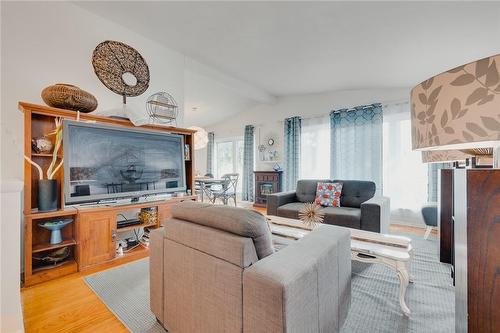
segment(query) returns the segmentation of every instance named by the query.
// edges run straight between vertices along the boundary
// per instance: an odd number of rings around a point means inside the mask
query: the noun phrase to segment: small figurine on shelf
[[[123,256],[124,252],[123,253],[123,248],[121,243],[118,244],[118,249],[116,251],[117,256]]]
[[[42,137],[32,139],[32,148],[35,153],[49,153],[53,147],[52,144],[51,140],[46,136],[42,136]]]
[[[191,159],[190,146],[189,144],[185,144],[184,147],[184,157],[185,161],[190,161]]]

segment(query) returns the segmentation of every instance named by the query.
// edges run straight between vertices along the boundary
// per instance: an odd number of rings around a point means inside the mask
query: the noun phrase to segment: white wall
[[[282,157],[283,155],[283,119],[292,116],[301,116],[305,118],[313,116],[328,114],[332,110],[345,107],[349,107],[379,102],[381,103],[405,100],[409,99],[409,88],[388,88],[382,89],[348,90],[322,93],[281,97],[273,104],[261,104],[251,107],[228,119],[212,126],[207,127],[207,131],[213,131],[216,138],[224,138],[242,136],[245,125],[252,124],[256,126],[256,138],[257,142],[260,128],[261,143],[265,143],[266,138],[271,135],[276,136],[276,146]],[[196,169],[204,175],[206,168],[206,150],[199,150],[196,155]],[[257,154],[256,161],[256,170],[271,170],[275,162],[260,162]],[[283,166],[282,159],[279,164]]]
[[[21,181],[6,181],[0,180],[0,214],[2,222],[0,225],[0,332],[5,333],[19,333],[24,332],[21,304],[20,290],[21,254],[20,248],[21,230],[20,218],[21,212],[21,196],[23,184]]]
[[[99,80],[94,73],[91,62],[92,50],[101,42],[108,39],[122,41],[136,48],[143,56],[149,65],[151,76],[150,87],[144,94],[136,98],[128,98],[128,105],[142,107],[147,97],[154,92],[166,90],[174,96],[179,105],[183,106],[184,94],[184,56],[166,48],[118,25],[105,20],[70,3],[54,2],[49,4],[32,2],[28,3],[2,3],[2,97],[1,101],[2,169],[2,178],[22,178],[22,161],[23,127],[22,115],[17,109],[17,101],[25,101],[44,104],[39,94],[44,87],[58,82],[74,84],[95,95],[99,103],[98,110],[104,110],[119,107],[121,103],[121,97],[108,90]]]
[[[271,98],[258,89],[193,60],[150,39],[126,28],[126,21],[121,25],[94,14],[76,5],[66,2],[1,2],[1,33],[2,40],[1,55],[1,115],[0,119],[2,156],[1,163],[1,178],[22,178],[23,125],[22,114],[17,109],[17,101],[23,101],[44,104],[40,96],[42,89],[49,85],[60,82],[74,84],[96,96],[99,104],[97,112],[121,107],[121,97],[108,90],[99,80],[95,74],[91,63],[92,52],[99,43],[105,40],[117,40],[133,46],[142,54],[149,66],[151,79],[149,89],[141,96],[127,99],[127,106],[143,111],[147,96],[159,91],[168,91],[176,100],[181,110],[178,126],[204,126],[250,105],[256,100],[265,100]],[[196,113],[190,110],[194,106],[201,107]]]

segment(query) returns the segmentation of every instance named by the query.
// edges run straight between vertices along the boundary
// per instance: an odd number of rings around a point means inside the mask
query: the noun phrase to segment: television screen
[[[182,135],[173,134],[156,131],[71,121],[65,121],[63,129],[65,200],[66,204],[71,204],[126,197],[135,197],[145,195],[186,190],[184,156],[184,141]]]

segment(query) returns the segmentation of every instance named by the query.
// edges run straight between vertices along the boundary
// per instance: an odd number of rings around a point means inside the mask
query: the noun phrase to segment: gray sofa
[[[299,210],[302,208],[304,203],[315,201],[317,182],[341,182],[343,185],[340,202],[341,207],[324,207],[325,218],[323,223],[382,233],[388,233],[390,213],[390,203],[389,198],[375,195],[376,190],[375,183],[370,181],[344,180],[299,180],[297,183],[296,191],[276,193],[267,196],[267,214],[284,217],[297,219]]]
[[[320,332],[339,332],[348,313],[351,293],[351,272],[350,231],[344,228],[322,225],[300,240],[292,242],[277,253],[273,246],[272,236],[264,216],[258,212],[247,209],[201,203],[187,202],[172,207],[172,218],[166,221],[164,228],[151,231],[150,256],[150,307],[160,323],[171,333],[201,332],[210,333],[232,332],[265,333]]]

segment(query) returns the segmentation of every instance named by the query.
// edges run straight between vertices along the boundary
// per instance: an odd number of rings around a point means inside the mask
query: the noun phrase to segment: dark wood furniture
[[[500,169],[459,169],[454,171],[454,244],[455,286],[456,290],[455,301],[455,332],[500,332]]]
[[[453,205],[453,175],[454,169],[441,169],[440,171],[438,212],[440,233],[439,241],[440,243],[439,248],[440,262],[452,264],[452,227]]]
[[[255,188],[254,195],[255,193],[254,206],[257,207],[266,207],[267,199],[267,194],[277,193],[282,191],[282,171],[254,171],[255,182]]]
[[[171,205],[186,200],[196,200],[195,196],[176,197],[166,200],[116,206],[105,206],[80,208],[64,207],[64,182],[63,167],[54,175],[58,182],[59,201],[58,210],[49,212],[37,212],[37,193],[38,173],[35,167],[26,162],[24,168],[24,285],[28,286],[69,274],[107,264],[111,262],[126,262],[148,256],[149,250],[145,247],[140,246],[118,257],[115,253],[116,245],[116,234],[128,228],[118,229],[117,224],[118,215],[124,213],[138,212],[141,208],[153,207],[157,208],[159,218],[156,224],[147,225],[152,228],[159,227],[162,220],[169,218]],[[44,172],[50,163],[53,154],[32,152],[31,143],[32,138],[43,136],[53,130],[55,125],[54,121],[56,117],[75,120],[77,116],[77,112],[20,102],[18,107],[24,114],[24,155],[28,157],[41,166]],[[37,225],[42,222],[61,217],[73,217],[73,222],[62,229],[63,243],[53,245],[49,244],[50,232]],[[61,265],[55,266],[41,265],[33,256],[40,256],[64,247],[70,247],[70,255]],[[184,135],[185,144],[190,145],[190,152],[194,151],[194,140],[193,136],[195,131],[181,128],[147,125],[142,127]],[[132,123],[126,120],[98,116],[90,114],[80,114],[80,120],[111,124],[118,126],[133,127]],[[194,191],[194,155],[185,161],[186,181],[188,190]],[[61,149],[60,157],[64,157]],[[145,227],[143,225],[133,227]]]

